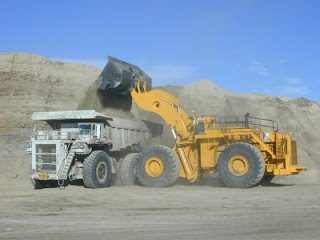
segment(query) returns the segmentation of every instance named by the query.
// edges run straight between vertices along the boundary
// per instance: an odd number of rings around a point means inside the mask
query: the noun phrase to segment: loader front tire
[[[264,175],[259,184],[261,184],[263,186],[268,186],[272,185],[272,180],[273,180],[275,176],[273,175]]]
[[[138,159],[137,168],[137,175],[139,183],[146,187],[166,187],[174,184],[179,177],[180,169],[180,161],[178,157],[175,152],[171,149],[165,146],[159,145],[154,145],[144,149],[139,155]]]
[[[94,151],[84,160],[83,165],[83,178],[84,186],[88,188],[101,188],[108,187],[110,184],[112,180],[112,161],[111,159],[106,152],[98,150],[99,151]]]
[[[118,171],[118,178],[121,185],[126,186],[130,186],[135,185],[137,184],[137,180],[136,169],[138,157],[138,153],[129,153],[129,154],[119,160]]]
[[[235,188],[247,188],[252,187],[259,183],[263,176],[265,172],[265,161],[263,156],[261,152],[254,146],[248,143],[241,142],[237,142],[230,145],[224,149],[219,158],[218,164],[219,174],[220,178],[224,184],[230,187]]]

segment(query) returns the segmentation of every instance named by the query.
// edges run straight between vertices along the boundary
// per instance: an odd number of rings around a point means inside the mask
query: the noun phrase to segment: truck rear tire
[[[129,186],[136,185],[137,183],[137,176],[136,171],[138,156],[140,154],[136,153],[131,153],[120,159],[118,167],[118,178],[121,185],[125,186]]]
[[[265,172],[265,161],[263,156],[261,152],[254,146],[250,144],[242,142],[238,142],[230,145],[224,149],[219,158],[218,164],[219,174],[220,178],[224,184],[230,187],[235,188],[247,188],[252,187],[259,183],[263,176]]]
[[[137,172],[138,180],[143,186],[148,187],[166,187],[174,184],[179,177],[180,169],[180,161],[178,157],[175,152],[171,149],[165,146],[159,145],[154,145],[144,149],[140,154],[138,159],[137,168]]]
[[[112,161],[111,159],[106,152],[98,150],[99,151],[94,151],[84,160],[83,165],[83,178],[84,186],[88,188],[102,188],[107,187],[110,185],[112,178]]]

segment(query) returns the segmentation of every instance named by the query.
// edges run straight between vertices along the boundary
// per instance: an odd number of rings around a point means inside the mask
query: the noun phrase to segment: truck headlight
[[[84,149],[86,145],[85,143],[80,142],[76,142],[74,145],[75,148],[78,149]]]

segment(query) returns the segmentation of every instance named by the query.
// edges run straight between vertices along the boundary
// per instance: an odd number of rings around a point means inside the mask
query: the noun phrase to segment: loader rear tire
[[[264,175],[265,171],[265,161],[263,156],[261,152],[254,146],[248,143],[241,142],[237,142],[230,145],[222,152],[219,158],[218,164],[219,174],[220,178],[224,184],[230,187],[235,188],[247,188],[252,187],[259,183]]]
[[[125,186],[129,186],[136,185],[137,183],[137,179],[136,170],[137,162],[139,154],[137,153],[131,153],[120,159],[118,167],[118,178],[121,185]]]
[[[84,186],[88,188],[101,188],[108,187],[110,184],[112,180],[112,161],[111,159],[106,152],[98,150],[99,151],[94,151],[84,160],[83,165],[83,178]]]
[[[179,158],[173,150],[165,146],[159,145],[154,145],[144,149],[139,155],[138,159],[137,168],[137,175],[139,183],[146,187],[165,187],[170,186],[174,184],[178,178],[180,173],[180,167],[181,167]]]

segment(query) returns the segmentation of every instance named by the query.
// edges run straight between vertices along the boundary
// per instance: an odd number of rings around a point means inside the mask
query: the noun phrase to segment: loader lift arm
[[[185,177],[192,182],[198,180],[197,150],[193,147],[194,143],[194,136],[190,133],[193,133],[192,129],[194,126],[192,121],[183,109],[180,108],[180,102],[172,95],[164,91],[157,89],[147,91],[145,82],[141,87],[141,81],[138,81],[136,88],[133,88],[130,94],[137,105],[144,110],[155,113],[163,119],[171,130],[175,140],[176,144],[173,149],[179,156],[182,167],[180,175]]]
[[[156,113],[164,120],[171,130],[177,144],[172,148],[179,156],[182,167],[179,175],[186,178],[191,182],[198,180],[199,165],[198,167],[199,157],[198,152],[196,148],[192,128],[194,127],[193,122],[180,106],[180,102],[172,95],[164,91],[157,89],[151,90],[152,86],[152,79],[143,71],[138,67],[134,65],[109,56],[108,57],[108,62],[97,80],[98,88],[102,90],[108,90],[114,93],[125,95],[130,93],[133,99],[139,107],[147,111]]]

